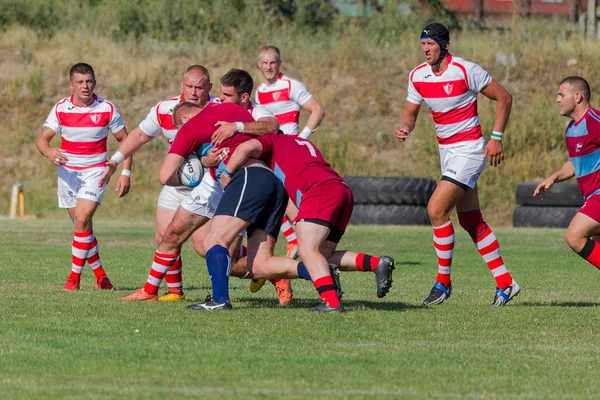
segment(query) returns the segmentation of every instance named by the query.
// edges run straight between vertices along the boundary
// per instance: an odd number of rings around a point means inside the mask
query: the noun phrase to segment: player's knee
[[[194,244],[194,248],[197,254],[202,257],[205,258],[206,258],[206,250],[202,241],[195,241]]]
[[[574,230],[567,229],[565,233],[565,240],[567,244],[573,251],[578,253],[582,250],[585,245],[587,238],[577,234]]]
[[[434,226],[442,224],[446,222],[449,218],[449,212],[445,208],[438,205],[432,202],[429,202],[428,207],[428,214],[432,223]]]
[[[482,215],[480,210],[476,210],[463,213],[459,213],[458,218],[460,226],[473,237],[475,237],[485,229],[487,225],[483,219]]]

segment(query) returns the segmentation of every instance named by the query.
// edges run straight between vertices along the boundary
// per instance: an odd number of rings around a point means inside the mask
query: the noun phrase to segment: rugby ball
[[[187,187],[194,187],[198,186],[201,181],[204,174],[204,169],[197,155],[191,153],[184,161],[180,166],[178,171],[178,175],[182,184]]]

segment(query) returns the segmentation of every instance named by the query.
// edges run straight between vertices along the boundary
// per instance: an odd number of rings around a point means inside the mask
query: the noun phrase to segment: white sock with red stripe
[[[72,242],[72,269],[69,278],[79,283],[81,274],[89,254],[90,248],[94,239],[91,229],[83,232],[74,232],[74,238]]]
[[[447,223],[437,227],[433,227],[433,241],[438,260],[438,274],[436,278],[436,282],[442,283],[446,288],[450,288],[451,278],[451,268],[455,239],[455,234],[452,222],[448,221]]]
[[[156,295],[162,282],[162,281],[169,270],[177,261],[180,257],[180,254],[169,254],[160,252],[156,250],[150,272],[146,283],[144,286],[144,291],[149,294]]]
[[[504,289],[511,285],[512,281],[512,277],[505,266],[499,250],[499,244],[494,234],[491,229],[485,222],[482,217],[480,210],[477,210],[459,214],[459,221],[461,225],[471,236],[480,254],[483,258],[495,279],[497,288]]]
[[[87,256],[87,261],[91,268],[97,278],[106,275],[106,274],[102,267],[102,263],[99,254],[98,244],[93,231],[90,230],[90,236],[92,239],[89,252]]]
[[[183,295],[182,274],[182,260],[180,255],[177,259],[173,265],[166,274],[165,278],[169,291],[174,294]]]
[[[285,236],[287,243],[296,245],[297,243],[297,239],[295,231],[291,223],[285,214],[282,221],[281,229],[280,229],[284,236]]]

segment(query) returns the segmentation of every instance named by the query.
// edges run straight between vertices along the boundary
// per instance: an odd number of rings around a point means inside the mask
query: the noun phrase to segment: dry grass
[[[0,172],[4,178],[0,190],[0,213],[8,212],[10,185],[18,180],[25,184],[28,214],[46,215],[55,213],[55,170],[35,149],[35,139],[50,108],[59,98],[69,95],[66,74],[73,62],[86,61],[95,67],[98,80],[97,93],[118,105],[129,130],[133,129],[157,101],[178,93],[180,74],[191,63],[201,63],[211,70],[213,82],[232,67],[248,69],[259,82],[259,72],[255,67],[255,49],[265,42],[277,43],[282,49],[283,71],[303,81],[326,109],[328,115],[314,140],[340,174],[421,176],[439,178],[439,163],[431,119],[424,105],[415,133],[406,144],[397,144],[394,135],[406,93],[407,73],[422,60],[414,35],[399,37],[396,43],[374,46],[358,25],[345,26],[344,34],[331,35],[319,34],[311,38],[295,36],[285,30],[277,36],[262,31],[236,37],[228,44],[163,43],[147,39],[119,42],[84,31],[58,32],[50,39],[43,39],[27,28],[11,27],[0,37],[0,105],[3,117],[0,141]],[[599,85],[593,71],[600,58],[600,44],[580,38],[560,21],[530,22],[516,21],[511,30],[465,31],[453,36],[453,53],[481,64],[513,94],[515,101],[505,143],[507,158],[505,165],[485,171],[480,182],[482,203],[490,222],[509,226],[516,184],[541,178],[557,168],[566,158],[562,136],[566,120],[559,116],[554,101],[556,87],[562,76],[578,74],[588,78],[593,89]],[[140,207],[143,215],[151,215],[159,188],[156,173],[166,149],[166,144],[156,141],[139,152],[134,167],[133,193],[119,202],[110,194],[106,195],[102,215],[127,217]],[[491,130],[495,103],[481,98],[479,109],[485,133]],[[515,54],[518,63],[514,68],[496,64],[496,51]],[[566,60],[576,58],[577,65],[566,68]],[[212,93],[218,95],[218,83]]]

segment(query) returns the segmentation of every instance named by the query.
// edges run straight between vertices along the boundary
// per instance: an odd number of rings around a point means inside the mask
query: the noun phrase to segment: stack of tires
[[[566,228],[583,203],[583,198],[576,183],[560,183],[553,185],[551,189],[542,196],[533,197],[534,191],[538,183],[530,182],[519,184],[516,191],[516,201],[518,205],[513,212],[513,227],[537,227]]]
[[[432,179],[409,177],[379,177],[349,176],[343,178],[353,191],[355,203],[351,224],[405,225],[429,225],[430,221],[427,212],[427,204],[436,186],[436,181]]]

